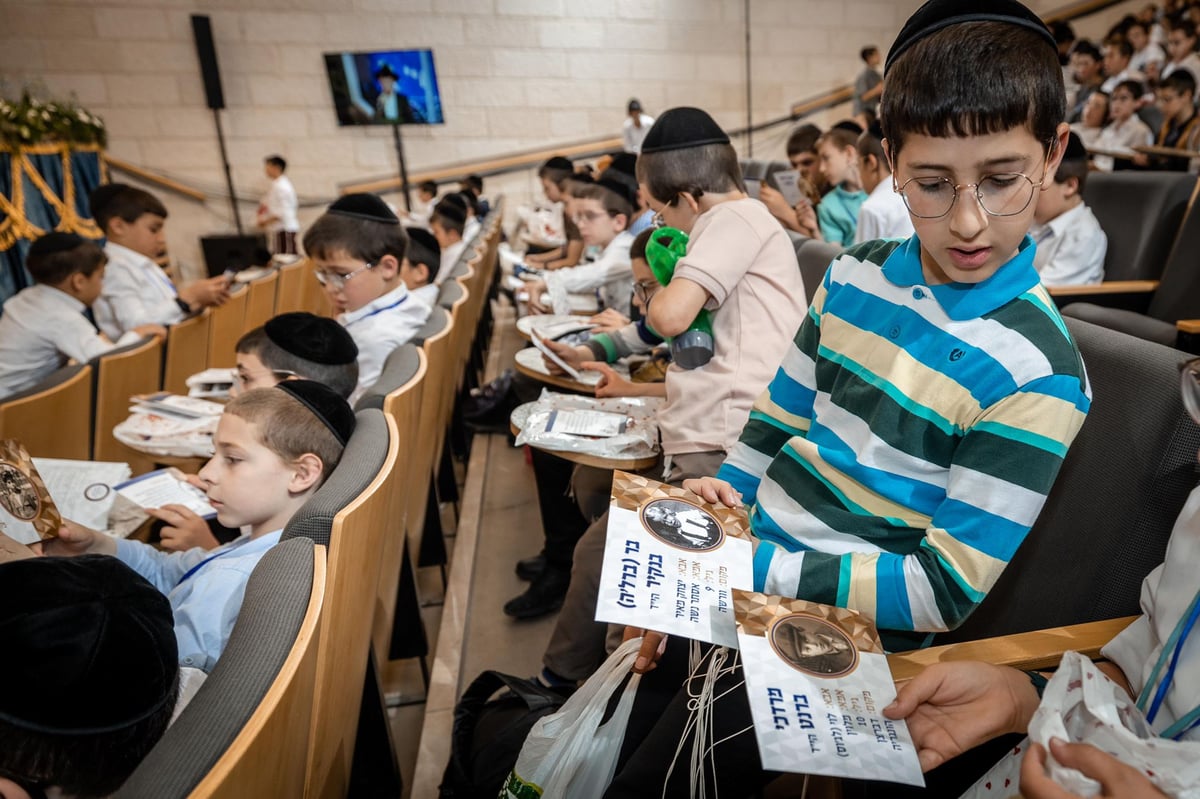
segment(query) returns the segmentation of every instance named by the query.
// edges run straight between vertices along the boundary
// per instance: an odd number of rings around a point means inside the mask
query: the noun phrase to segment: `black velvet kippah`
[[[637,186],[627,177],[615,172],[611,168],[603,173],[595,183],[613,192],[631,204],[636,206],[636,196]]]
[[[405,229],[409,237],[409,246],[406,256],[410,263],[414,264],[419,263],[427,265],[430,269],[436,271],[440,265],[441,250],[436,238],[427,229],[415,227],[409,227]]]
[[[1086,161],[1089,155],[1079,136],[1074,131],[1070,131],[1063,159],[1065,161]]]
[[[544,167],[549,169],[573,171],[574,167],[570,160],[562,156],[553,156],[545,162]]]
[[[613,155],[611,162],[605,172],[615,171],[627,176],[633,177],[636,173],[636,154],[622,152]]]
[[[887,56],[884,68],[885,75],[897,58],[919,41],[949,26],[974,22],[998,22],[1024,27],[1041,35],[1049,46],[1057,52],[1057,46],[1053,36],[1042,20],[1029,9],[1016,0],[929,0],[910,17],[898,35]]]
[[[842,120],[834,124],[831,129],[837,129],[844,130],[855,135],[861,135],[864,131],[863,127],[853,120],[847,120]]]
[[[386,224],[399,225],[400,221],[396,215],[381,198],[376,195],[367,193],[357,193],[343,196],[329,206],[327,213],[367,220]]]
[[[328,365],[345,365],[357,361],[358,349],[352,337],[344,327],[331,318],[317,316],[307,312],[291,312],[278,315],[265,323],[263,329],[269,340],[290,354],[311,362]]]
[[[646,135],[641,148],[641,153],[651,153],[716,144],[730,144],[730,139],[708,113],[700,109],[692,107],[677,107],[664,112],[657,120]]]
[[[33,242],[26,257],[42,257],[59,252],[72,250],[88,242],[88,240],[74,233],[58,232],[49,232]]]
[[[41,557],[0,563],[0,639],[3,655],[0,659],[0,722],[44,734],[89,735],[120,731],[149,718],[175,700],[178,669],[178,654],[171,606],[166,596],[118,559],[97,554],[71,558]]]
[[[453,195],[449,195],[438,202],[434,209],[434,213],[438,215],[443,216],[462,224],[466,222],[467,215],[466,210],[460,199],[454,200],[449,199]]]
[[[288,393],[308,408],[334,435],[343,446],[347,443],[355,428],[356,421],[353,411],[345,399],[325,385],[310,380],[284,380],[275,387]]]

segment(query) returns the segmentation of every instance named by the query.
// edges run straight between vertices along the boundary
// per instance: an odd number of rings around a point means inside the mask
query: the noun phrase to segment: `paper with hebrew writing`
[[[62,524],[62,518],[31,458],[20,442],[14,439],[0,440],[0,531],[14,540],[27,545],[56,536]]]
[[[771,770],[925,785],[915,748],[905,722],[885,718],[881,711],[896,698],[894,684],[877,631],[870,619],[852,610],[736,589],[733,594],[742,666],[763,768]]]
[[[737,639],[733,613],[732,588],[752,586],[752,549],[745,509],[708,504],[691,492],[631,473],[615,471],[602,573],[595,620],[634,626],[709,643],[737,647]]]

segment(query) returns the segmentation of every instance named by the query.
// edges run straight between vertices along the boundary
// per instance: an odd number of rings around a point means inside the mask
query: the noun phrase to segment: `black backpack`
[[[526,737],[537,720],[558,710],[568,697],[532,680],[486,670],[478,676],[465,691],[455,708],[450,757],[439,792],[440,799],[494,799],[499,793],[516,762]],[[490,698],[505,686],[507,690],[495,699]]]

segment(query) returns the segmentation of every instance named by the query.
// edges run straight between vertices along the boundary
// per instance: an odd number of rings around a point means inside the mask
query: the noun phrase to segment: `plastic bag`
[[[658,429],[656,415],[663,402],[659,397],[629,397],[599,398],[555,393],[544,390],[538,400],[521,406],[514,411],[511,422],[521,431],[515,440],[518,447],[527,444],[543,450],[575,452],[607,458],[632,458],[653,457],[658,451]],[[615,436],[596,438],[554,432],[547,430],[553,411],[586,410],[614,413],[626,416],[628,421],[624,431]]]
[[[526,740],[515,765],[500,795],[500,799],[526,799],[539,796],[543,799],[600,799],[612,779],[640,677],[630,673],[642,640],[635,638],[623,643],[569,700],[557,713],[538,719]],[[628,675],[628,680],[613,715],[601,726],[601,721],[611,697]]]

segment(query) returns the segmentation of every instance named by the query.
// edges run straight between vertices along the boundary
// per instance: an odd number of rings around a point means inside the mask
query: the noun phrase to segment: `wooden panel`
[[[187,394],[186,378],[202,370],[206,367],[209,344],[210,320],[210,310],[206,310],[169,328],[164,362],[162,386],[164,390],[178,394]]]
[[[274,315],[291,312],[304,310],[305,280],[314,280],[310,274],[311,268],[307,260],[302,260],[295,263],[281,267],[278,271],[278,278],[274,311]]]
[[[306,773],[305,766],[310,734],[313,708],[312,697],[315,686],[326,585],[326,559],[324,546],[315,546],[313,586],[307,609],[295,642],[276,679],[239,735],[191,794],[192,799],[236,799],[267,796],[302,797]]]
[[[261,326],[275,315],[276,290],[279,279],[279,272],[275,271],[266,276],[250,282],[247,287],[246,304],[243,323],[243,331],[247,332]]]
[[[443,437],[444,428],[438,426],[441,417],[445,382],[453,376],[450,361],[453,327],[450,323],[441,332],[427,339],[422,346],[426,356],[427,370],[422,393],[415,445],[408,456],[412,460],[410,481],[411,491],[417,501],[411,503],[408,516],[408,531],[414,545],[419,541],[423,527],[426,508],[425,499]],[[433,313],[449,313],[442,308],[433,308]]]
[[[1062,297],[1084,295],[1136,293],[1147,293],[1155,291],[1160,283],[1156,280],[1128,280],[1126,281],[1107,281],[1097,284],[1092,284],[1068,286],[1048,287],[1049,294],[1054,297]]]
[[[92,367],[85,365],[56,385],[31,395],[0,404],[0,439],[14,438],[20,440],[30,455],[38,457],[90,460],[93,400],[92,393]]]
[[[315,266],[312,261],[307,261],[305,268],[306,273],[302,283],[303,297],[301,310],[307,311],[319,316],[333,317],[333,307],[325,288],[315,279]]]
[[[140,394],[149,394],[160,390],[162,374],[162,344],[157,338],[149,339],[132,349],[112,355],[99,357],[97,366],[93,455],[94,460],[128,462],[135,476],[152,470],[156,464],[153,458],[137,451],[116,440],[112,432],[114,427],[129,416],[130,397]]]
[[[210,309],[211,323],[206,363],[207,368],[224,367],[233,368],[236,364],[235,346],[238,340],[245,331],[244,325],[248,290],[243,288],[231,295],[229,299],[220,306]]]

